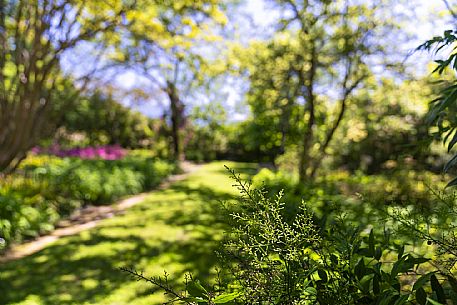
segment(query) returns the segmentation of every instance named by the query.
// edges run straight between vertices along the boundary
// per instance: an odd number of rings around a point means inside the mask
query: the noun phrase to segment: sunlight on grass
[[[246,176],[255,173],[255,165],[226,162],[215,162],[203,166],[183,181],[174,184],[168,189],[151,193],[144,202],[130,209],[123,215],[105,220],[97,227],[74,236],[63,238],[39,252],[26,258],[5,264],[0,267],[0,288],[2,304],[136,304],[160,304],[165,300],[163,294],[147,284],[134,281],[127,275],[117,269],[122,266],[133,266],[150,276],[163,274],[164,270],[173,275],[172,280],[174,284],[180,285],[186,272],[192,272],[202,279],[209,278],[216,260],[215,251],[219,240],[223,237],[224,225],[221,221],[219,200],[229,200],[237,193],[232,184],[223,165],[227,164]]]

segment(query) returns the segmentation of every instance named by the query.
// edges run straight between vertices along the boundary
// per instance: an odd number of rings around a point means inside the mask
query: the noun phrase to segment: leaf
[[[374,237],[373,229],[371,229],[369,236],[368,242],[370,254],[372,256],[374,256],[375,252]]]
[[[425,305],[427,301],[427,295],[425,291],[422,287],[421,287],[417,289],[416,294],[416,301],[421,305]]]
[[[378,295],[380,292],[380,279],[378,275],[375,275],[373,278],[373,293],[374,295]]]
[[[437,298],[439,302],[445,304],[446,302],[446,298],[443,287],[441,285],[435,275],[433,274],[430,279],[432,289],[436,294]]]
[[[189,283],[188,284],[186,288],[190,295],[194,297],[200,297],[207,298],[207,292],[203,286],[202,286],[198,280],[194,280]]]
[[[380,247],[376,247],[375,254],[374,253],[374,258],[379,261],[382,255],[382,251]]]
[[[421,277],[415,282],[413,286],[413,290],[416,290],[420,288],[428,281],[429,281],[430,277],[435,273],[433,272],[429,272],[431,273],[426,274]]]
[[[423,257],[414,257],[410,255],[409,255],[406,261],[406,262],[414,265],[418,265],[429,261],[431,260]]]
[[[187,298],[182,298],[181,300],[186,302],[188,303],[190,303],[195,304],[193,303],[200,304],[207,304],[208,302],[199,297],[200,298],[192,297],[185,297]]]
[[[452,289],[456,294],[457,292],[457,282],[456,278],[452,277],[454,276],[447,275],[448,280]]]
[[[455,178],[449,182],[446,186],[445,188],[446,188],[457,185],[457,178]]]
[[[306,288],[305,291],[307,294],[312,295],[317,295],[317,290],[313,287],[310,286]]]
[[[449,169],[454,166],[457,162],[457,155],[454,155],[446,164],[444,168],[444,172],[448,172]]]
[[[354,272],[356,276],[359,280],[364,276],[365,269],[364,258],[361,258],[357,264],[356,264],[354,268]]]
[[[405,303],[408,299],[409,295],[407,294],[406,294],[399,296],[399,297],[395,302],[393,305],[398,305],[405,304]]]
[[[440,111],[449,106],[449,105],[457,100],[457,90],[454,89],[441,103],[439,106],[439,111]]]
[[[410,264],[406,264],[405,262],[407,258],[407,256],[403,256],[396,262],[395,262],[393,266],[390,274],[392,279],[393,278],[394,278],[400,273],[408,271],[410,268]]]
[[[395,297],[395,295],[387,294],[388,295],[384,295],[380,300],[379,305],[385,305],[390,304],[391,300]]]
[[[450,151],[457,142],[457,132],[455,132],[453,137],[449,143],[448,146],[448,152],[450,152]]]
[[[397,259],[399,259],[403,256],[404,252],[404,244],[399,250],[398,254]]]
[[[318,269],[318,271],[317,271],[319,276],[323,282],[327,282],[328,281],[328,277],[326,271],[322,269]]]
[[[427,298],[427,301],[431,303],[429,304],[436,305],[445,305],[445,304],[438,302],[430,298]]]
[[[368,257],[372,256],[372,252],[371,254],[369,248],[361,248],[357,250],[357,253],[363,256]]]
[[[214,298],[213,302],[216,304],[224,304],[234,300],[242,294],[238,292],[233,292],[235,293],[225,293],[218,296]]]
[[[371,276],[364,276],[360,281],[358,285],[359,288],[364,294],[369,295],[369,290],[371,279],[372,279]]]

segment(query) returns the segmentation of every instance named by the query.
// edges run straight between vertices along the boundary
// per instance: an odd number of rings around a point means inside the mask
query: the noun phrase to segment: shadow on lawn
[[[122,266],[133,266],[139,269],[145,268],[147,275],[161,275],[149,273],[148,268],[171,268],[170,283],[181,286],[184,273],[191,272],[202,279],[208,278],[216,263],[216,250],[224,229],[224,225],[220,202],[233,198],[233,193],[216,191],[207,185],[189,183],[182,181],[171,186],[166,190],[157,192],[158,197],[153,197],[129,210],[126,214],[102,223],[99,227],[71,237],[67,237],[35,254],[0,266],[0,304],[18,303],[27,300],[32,304],[94,304],[99,303],[126,304],[156,291],[154,287],[133,282],[129,276],[117,269]],[[244,165],[236,170],[247,175],[254,173],[253,167]],[[192,206],[195,202],[195,208],[184,208],[183,200]],[[162,226],[164,231],[157,233],[153,231]],[[106,300],[111,297],[112,303]],[[212,174],[217,172],[211,169]],[[119,300],[115,299],[119,294]]]

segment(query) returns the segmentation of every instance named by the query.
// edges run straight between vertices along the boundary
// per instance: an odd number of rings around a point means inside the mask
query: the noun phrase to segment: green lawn
[[[132,266],[144,271],[146,275],[162,275],[164,270],[172,275],[172,280],[180,284],[184,274],[189,271],[203,279],[213,272],[216,259],[214,252],[225,230],[221,220],[220,200],[231,199],[236,192],[223,165],[227,164],[241,173],[249,175],[255,172],[255,165],[227,162],[215,162],[203,166],[183,181],[174,184],[165,190],[152,192],[145,201],[128,210],[124,215],[105,220],[97,227],[74,236],[63,238],[39,252],[26,258],[5,264],[0,267],[0,304],[149,304],[160,304],[164,299],[163,293],[145,283],[133,281],[129,276],[117,269],[122,266]]]

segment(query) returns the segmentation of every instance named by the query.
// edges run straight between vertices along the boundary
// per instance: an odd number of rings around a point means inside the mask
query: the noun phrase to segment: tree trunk
[[[326,151],[333,138],[336,131],[339,127],[344,116],[347,106],[347,102],[349,97],[353,91],[363,79],[366,75],[362,75],[351,84],[349,86],[349,79],[351,75],[352,64],[349,60],[348,65],[342,86],[343,88],[343,94],[339,102],[340,108],[338,115],[332,127],[328,131],[325,139],[322,146],[321,144],[318,158],[315,161],[310,175],[312,179],[314,179],[318,170],[319,169],[324,158],[327,154]]]
[[[311,49],[311,55],[310,68],[307,72],[305,78],[301,72],[300,75],[300,84],[305,87],[304,97],[307,104],[303,115],[309,114],[308,120],[306,125],[306,129],[303,135],[303,142],[299,165],[299,182],[304,183],[310,179],[307,172],[311,163],[311,150],[314,136],[315,118],[315,111],[314,80],[316,71],[316,67],[317,63],[316,56],[317,56],[314,44]]]
[[[346,92],[344,96],[341,100],[341,104],[339,113],[337,118],[332,127],[327,133],[326,138],[324,142],[319,151],[319,155],[315,161],[312,168],[310,175],[311,178],[314,179],[316,175],[317,171],[320,167],[324,158],[327,154],[327,148],[332,140],[336,130],[337,130],[343,118],[346,108],[346,103],[348,95]]]
[[[172,132],[171,134],[172,138],[173,152],[174,157],[178,160],[184,160],[185,157],[182,146],[181,131],[184,124],[184,116],[183,118],[184,110],[184,106],[180,99],[176,88],[174,84],[168,81],[167,86],[167,94],[169,98],[170,102],[171,116]]]

